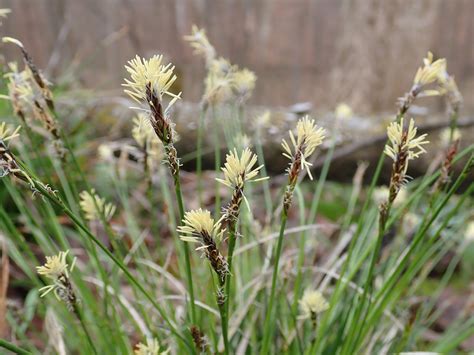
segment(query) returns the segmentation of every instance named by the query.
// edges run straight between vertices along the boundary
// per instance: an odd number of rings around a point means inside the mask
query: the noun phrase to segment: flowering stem
[[[228,339],[228,329],[230,297],[231,279],[230,281],[231,275],[233,255],[235,247],[236,241],[236,223],[234,220],[231,224],[229,231],[229,240],[228,255],[227,259],[229,272],[224,281],[225,286],[224,303],[224,317],[222,321],[224,344],[227,343],[226,348],[226,354],[229,350]]]
[[[213,132],[214,130],[214,154],[215,166],[214,170],[216,173],[220,171],[221,165],[220,142],[219,131],[219,123],[216,116],[216,108],[213,104],[212,109],[212,117],[215,126]],[[215,217],[219,216],[221,207],[220,188],[220,183],[216,181],[215,202]]]
[[[184,241],[182,242],[185,258],[185,265],[189,291],[191,314],[191,323],[195,324],[196,320],[195,300],[194,295],[194,290],[191,269],[190,253],[188,244]],[[180,226],[184,219],[184,215],[185,213],[183,199],[180,182],[179,175],[179,169],[173,176],[174,180],[175,190],[180,216]]]
[[[276,248],[274,267],[273,272],[272,279],[271,290],[264,326],[264,335],[262,348],[260,352],[261,355],[269,354],[270,337],[273,332],[273,306],[275,297],[276,289],[276,285],[278,273],[279,261],[281,254],[283,242],[283,238],[287,220],[288,216],[288,208],[283,208],[281,216],[281,222],[279,235]]]
[[[0,339],[0,347],[4,348],[17,354],[23,355],[32,354],[32,353],[17,346],[3,339]]]
[[[147,292],[140,282],[138,282],[128,269],[115,255],[111,253],[105,245],[98,240],[82,222],[64,203],[60,198],[46,190],[38,180],[35,180],[35,185],[39,192],[51,202],[62,210],[73,221],[75,225],[85,233],[87,237],[91,240],[115,263],[122,271],[128,280],[150,301],[153,306],[160,314],[168,326],[170,331],[182,341],[188,348],[192,349],[191,345],[186,340],[178,331],[174,325],[170,322],[161,306],[157,303],[156,299]]]
[[[202,140],[204,125],[204,119],[207,111],[204,107],[201,111],[199,119],[198,128],[197,144],[196,167],[198,196],[198,200],[200,205],[202,204]]]
[[[73,303],[73,311],[76,316],[77,317],[86,336],[88,342],[94,353],[94,354],[98,354],[97,350],[95,347],[91,337],[89,331],[88,331],[83,318],[83,315],[77,303]]]
[[[227,296],[224,303],[220,303],[218,299],[219,310],[221,318],[221,323],[223,340],[224,344],[224,351],[226,355],[229,354],[229,346],[230,348],[228,337],[228,313],[226,308],[228,303],[227,300]],[[221,288],[225,285],[220,285]]]

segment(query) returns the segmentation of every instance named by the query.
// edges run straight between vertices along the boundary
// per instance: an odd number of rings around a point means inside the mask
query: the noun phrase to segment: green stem
[[[44,197],[45,197],[51,202],[62,210],[74,223],[81,230],[85,233],[87,237],[91,240],[115,263],[122,271],[128,280],[148,299],[155,309],[159,312],[161,316],[167,324],[171,332],[181,340],[187,346],[192,350],[193,349],[183,336],[178,332],[174,325],[170,322],[161,306],[157,303],[156,299],[147,292],[144,288],[134,277],[128,269],[115,255],[111,253],[105,245],[96,238],[82,222],[64,203],[60,198],[46,190],[40,182],[36,180],[35,182],[36,187]]]
[[[78,319],[85,334],[88,342],[94,354],[98,354],[97,350],[95,347],[89,332],[86,326],[83,318],[83,314],[76,303],[75,305],[74,303],[73,308],[74,313]]]
[[[281,216],[281,222],[279,235],[276,248],[274,267],[273,271],[271,289],[270,297],[264,325],[264,335],[262,348],[260,354],[265,355],[269,354],[270,339],[273,332],[273,306],[275,298],[277,278],[278,274],[279,262],[282,250],[283,240],[284,233],[288,216],[288,210],[284,207]]]
[[[183,241],[182,243],[185,259],[185,263],[189,292],[190,299],[191,317],[191,323],[195,324],[196,320],[195,299],[194,294],[194,290],[192,277],[191,266],[190,253],[188,243]],[[180,216],[180,225],[183,221],[185,212],[182,193],[181,188],[179,176],[179,170],[174,177],[175,190]]]
[[[0,347],[4,348],[17,354],[22,354],[20,355],[27,354],[32,354],[32,353],[17,346],[3,339],[0,339]]]
[[[230,294],[231,282],[231,272],[232,268],[233,256],[234,251],[236,242],[236,238],[235,234],[236,230],[236,222],[232,222],[229,231],[229,244],[227,261],[228,263],[229,273],[225,279],[224,283],[225,287],[224,302],[224,318],[222,321],[224,344],[227,343],[226,348],[226,353],[229,353],[228,327],[230,303],[231,293]]]
[[[215,106],[212,106],[212,117],[215,126],[213,132],[214,130],[214,157],[215,165],[214,170],[216,173],[220,171],[221,165],[220,139],[219,134],[220,132],[219,127],[219,123],[216,116],[216,110]],[[217,180],[215,183],[215,215],[217,220],[220,213],[221,207],[220,184]]]
[[[200,205],[202,205],[202,140],[204,125],[204,120],[206,113],[206,109],[202,109],[200,114],[199,121],[197,141],[196,169],[197,179],[198,200]]]

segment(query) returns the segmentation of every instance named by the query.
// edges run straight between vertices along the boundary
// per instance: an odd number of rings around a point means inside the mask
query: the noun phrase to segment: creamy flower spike
[[[84,214],[86,219],[91,221],[96,220],[100,220],[102,214],[106,221],[109,221],[113,216],[116,210],[116,206],[111,203],[107,203],[105,199],[100,197],[93,188],[90,192],[86,191],[82,191],[80,194],[80,206]]]
[[[157,339],[153,338],[149,338],[147,339],[147,343],[146,345],[142,343],[137,344],[137,348],[134,352],[135,355],[159,355],[166,354],[169,352],[167,351],[161,351],[159,343]]]
[[[22,126],[18,126],[14,129],[12,128],[4,122],[3,121],[0,125],[0,141],[6,142],[10,140],[20,136],[19,132]]]
[[[397,161],[399,153],[403,151],[408,154],[408,161],[419,157],[422,153],[426,153],[426,151],[422,146],[430,142],[426,140],[427,134],[416,137],[417,131],[414,120],[411,118],[407,129],[404,126],[404,119],[402,116],[400,123],[394,122],[390,123],[387,129],[387,133],[390,143],[386,145],[384,150],[385,154],[395,161]]]
[[[248,98],[255,87],[257,77],[253,72],[247,69],[237,70],[233,75],[233,86],[236,93],[239,99],[244,100]]]
[[[254,179],[258,174],[263,165],[253,168],[257,161],[257,155],[251,152],[251,151],[248,147],[241,152],[240,157],[236,149],[227,154],[226,158],[226,162],[222,170],[224,174],[224,179],[215,178],[217,181],[231,188],[242,188],[245,182],[255,182],[267,179],[267,177],[264,178]]]
[[[292,161],[299,153],[301,156],[301,161],[302,167],[306,169],[311,180],[312,176],[310,170],[311,163],[306,160],[315,150],[322,143],[326,133],[325,129],[317,126],[314,120],[309,118],[309,116],[306,116],[297,122],[296,138],[291,130],[289,131],[291,143],[293,147],[292,149],[285,139],[283,139],[282,144],[284,151],[283,155]]]
[[[4,18],[8,17],[6,16],[11,13],[11,9],[5,8],[1,8],[0,11],[0,17]]]
[[[44,276],[54,280],[58,278],[62,273],[68,277],[68,265],[66,261],[66,258],[70,250],[68,250],[64,252],[60,251],[58,255],[50,256],[46,256],[46,262],[44,265],[37,267],[37,273]],[[70,269],[72,270],[74,266],[74,261]]]
[[[215,222],[211,215],[210,211],[206,210],[199,209],[186,212],[184,218],[183,225],[178,227],[177,229],[180,234],[180,238],[184,241],[196,243],[201,241],[202,235],[204,234],[213,238],[220,239],[222,234],[220,222]]]
[[[329,304],[324,297],[321,292],[314,290],[306,290],[302,298],[299,302],[301,313],[300,319],[306,319],[310,318],[313,319],[319,314],[323,312],[329,308]]]
[[[211,63],[209,69],[209,73],[216,76],[226,76],[233,73],[237,70],[236,66],[231,64],[230,61],[222,57],[217,58],[219,59],[214,59]]]
[[[196,25],[192,25],[192,34],[190,35],[184,36],[184,39],[189,42],[195,53],[204,57],[208,66],[211,64],[212,60],[214,60],[216,56],[216,52],[214,48],[209,41],[207,37],[204,29],[199,29]]]
[[[130,60],[125,67],[131,78],[130,79],[125,79],[126,84],[122,84],[126,89],[123,91],[128,94],[131,98],[140,103],[147,102],[147,87],[149,87],[153,94],[157,96],[161,102],[165,95],[172,97],[172,99],[168,106],[169,109],[176,100],[180,99],[180,94],[176,95],[169,91],[169,90],[177,78],[177,77],[174,73],[174,66],[170,63],[166,65],[162,64],[163,59],[163,55],[155,55],[149,59],[141,58],[137,55],[134,59]]]
[[[199,209],[197,210],[189,211],[185,213],[183,225],[178,227],[177,230],[180,235],[180,239],[186,242],[199,243],[202,245],[195,250],[202,250],[205,256],[209,261],[212,267],[218,276],[220,286],[223,285],[229,272],[228,264],[226,259],[221,253],[218,248],[215,240],[221,240],[224,230],[221,230],[221,226],[220,221],[214,222],[210,212],[206,210]]]
[[[430,52],[428,52],[427,57],[423,59],[424,66],[418,69],[414,79],[414,84],[416,85],[423,86],[428,85],[438,80],[441,74],[446,71],[446,59],[442,58],[437,60],[433,62],[433,54]]]

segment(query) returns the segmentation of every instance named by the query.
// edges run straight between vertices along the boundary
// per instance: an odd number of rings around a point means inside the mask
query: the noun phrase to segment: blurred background
[[[303,101],[311,102],[315,109],[332,110],[338,102],[345,101],[357,112],[369,114],[395,110],[395,99],[408,90],[416,70],[429,49],[436,57],[447,57],[448,71],[454,75],[465,98],[464,112],[472,112],[474,108],[474,0],[351,0],[87,0],[1,0],[1,7],[11,8],[12,12],[4,21],[1,31],[22,41],[40,66],[55,83],[66,82],[71,85],[120,93],[126,61],[137,54],[145,57],[160,52],[176,65],[185,101],[199,101],[202,94],[202,80],[205,75],[203,61],[195,56],[183,36],[190,33],[192,24],[205,28],[210,39],[220,55],[230,59],[236,64],[247,67],[257,74],[258,79],[251,103],[259,105],[284,106]],[[3,50],[7,59],[19,59],[15,46],[6,46]],[[441,101],[434,105],[442,111]]]

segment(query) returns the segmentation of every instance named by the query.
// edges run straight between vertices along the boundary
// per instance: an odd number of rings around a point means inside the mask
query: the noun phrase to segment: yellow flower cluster
[[[50,256],[46,256],[46,261],[44,265],[36,267],[38,274],[46,277],[53,280],[53,284],[45,286],[39,289],[40,296],[43,297],[50,292],[54,291],[57,298],[60,299],[61,292],[66,288],[65,283],[69,284],[69,271],[73,271],[76,259],[74,258],[70,267],[67,263],[66,260],[69,250],[65,251],[66,252],[61,251],[58,255]]]
[[[291,130],[289,131],[291,143],[293,147],[292,149],[289,143],[283,138],[282,145],[284,151],[283,155],[292,161],[299,151],[301,154],[301,159],[302,167],[306,169],[311,180],[312,176],[310,170],[311,163],[306,160],[315,150],[317,146],[321,145],[326,133],[325,129],[318,127],[313,119],[309,118],[309,116],[306,116],[298,121],[296,131],[296,138]]]
[[[244,100],[248,98],[255,87],[257,77],[253,72],[245,68],[237,71],[233,75],[233,83],[234,89],[238,98]]]
[[[189,42],[191,46],[194,50],[196,54],[201,55],[204,57],[208,66],[212,63],[216,56],[216,52],[214,48],[209,41],[207,37],[206,33],[204,29],[199,29],[196,25],[192,25],[192,34],[190,35],[184,36],[184,39]]]
[[[263,165],[253,168],[257,161],[257,157],[249,148],[245,148],[239,156],[237,149],[235,149],[226,155],[226,162],[222,170],[224,174],[224,179],[215,178],[217,181],[233,189],[238,188],[242,188],[245,182],[254,182],[268,179],[264,178],[255,179]]]
[[[177,229],[180,234],[180,238],[184,241],[191,242],[200,242],[201,235],[204,233],[210,237],[220,239],[222,235],[223,231],[221,227],[220,221],[215,222],[211,215],[210,211],[206,210],[199,209],[197,210],[193,210],[186,212],[184,218],[183,225],[178,227]]]
[[[147,339],[147,343],[146,345],[142,343],[137,344],[137,348],[134,352],[135,355],[163,355],[168,353],[168,351],[162,351],[160,350],[160,346],[157,339],[153,338],[149,338]]]
[[[68,265],[66,262],[66,257],[70,250],[64,251],[66,252],[61,251],[58,255],[50,256],[46,256],[46,262],[44,265],[36,267],[37,269],[37,273],[44,276],[54,280],[58,278],[62,274],[68,275]],[[71,266],[71,270],[74,268]]]
[[[157,96],[161,101],[164,95],[172,97],[172,101],[168,104],[168,108],[172,106],[176,100],[180,99],[180,94],[174,94],[169,91],[174,82],[176,81],[177,77],[174,73],[174,66],[170,63],[166,65],[162,64],[163,60],[163,55],[155,55],[149,59],[141,58],[137,55],[134,59],[130,60],[125,67],[127,71],[130,75],[130,79],[125,79],[125,84],[121,84],[126,88],[124,92],[128,94],[131,98],[140,103],[147,102],[147,86],[151,92],[151,93]]]
[[[301,313],[300,319],[304,319],[313,318],[314,316],[323,312],[329,308],[329,304],[324,297],[321,292],[314,290],[306,290],[303,295],[302,299],[299,302]]]
[[[105,199],[100,197],[93,188],[90,192],[86,191],[82,191],[80,194],[80,206],[84,214],[86,219],[91,221],[94,220],[100,220],[102,214],[107,222],[113,217],[116,210],[116,206],[111,203],[107,203]]]
[[[433,54],[430,52],[428,52],[427,57],[423,59],[424,65],[418,69],[414,79],[414,85],[424,86],[433,83],[438,80],[446,71],[446,59],[444,58],[439,59],[433,62]]]
[[[384,153],[395,161],[397,161],[399,152],[407,152],[408,156],[408,160],[418,158],[420,154],[427,152],[422,146],[430,142],[424,139],[428,136],[426,133],[416,138],[417,130],[413,119],[411,119],[407,128],[404,127],[404,120],[403,116],[399,123],[395,122],[390,123],[387,129],[387,134],[390,142],[385,146]]]

